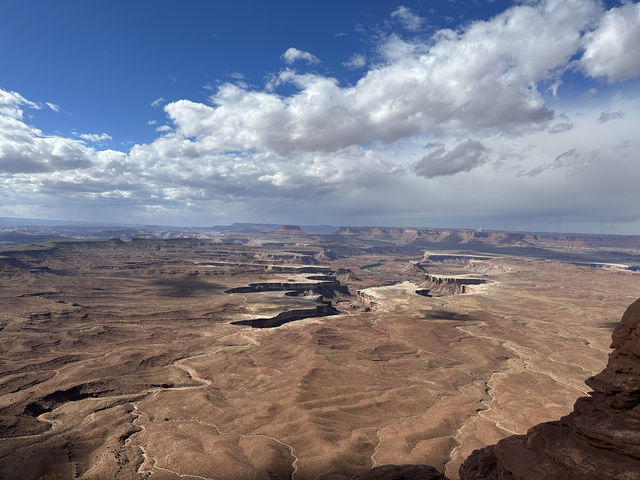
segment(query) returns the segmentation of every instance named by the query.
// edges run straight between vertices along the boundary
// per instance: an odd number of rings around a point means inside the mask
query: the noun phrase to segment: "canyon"
[[[239,231],[169,232],[142,228],[118,238],[89,239],[87,231],[67,228],[55,239],[33,244],[5,244],[0,252],[0,478],[13,479],[79,478],[84,479],[291,479],[413,478],[509,478],[510,460],[544,454],[517,452],[556,432],[602,448],[628,418],[606,414],[595,431],[585,419],[603,405],[626,405],[635,397],[620,386],[636,385],[620,372],[635,372],[637,352],[623,339],[637,331],[621,313],[640,295],[638,246],[631,237],[514,234],[426,229],[343,228],[332,234],[312,234],[294,226]],[[615,327],[616,364],[584,385],[584,380],[601,372],[607,363],[611,335]],[[635,451],[633,436],[621,449]],[[576,400],[593,390],[592,401]]]

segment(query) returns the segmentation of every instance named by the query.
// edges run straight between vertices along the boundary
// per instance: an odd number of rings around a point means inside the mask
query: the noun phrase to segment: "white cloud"
[[[37,103],[29,101],[17,92],[11,92],[0,89],[0,115],[4,115],[10,117],[18,119],[22,119],[23,115],[23,106],[29,108],[38,109],[42,108]]]
[[[106,133],[102,132],[104,133],[98,134],[77,134],[78,137],[82,139],[90,142],[99,143],[112,139],[112,137]]]
[[[165,101],[166,100],[162,97],[158,97],[153,101],[149,104],[153,107],[156,108],[162,105]]]
[[[290,65],[299,60],[305,61],[310,64],[317,64],[321,61],[314,55],[308,52],[300,50],[296,48],[291,47],[284,52],[281,57],[286,63]]]
[[[156,124],[157,122],[157,120],[149,120],[148,119],[147,124],[151,126]]]
[[[392,143],[407,137],[423,133],[470,135],[478,131],[501,131],[515,133],[524,129],[544,127],[553,116],[537,89],[538,82],[552,77],[558,69],[564,68],[580,46],[582,31],[597,18],[600,11],[595,3],[576,0],[563,2],[550,0],[536,5],[518,5],[488,21],[479,21],[458,32],[444,30],[437,33],[432,44],[411,43],[392,36],[381,49],[386,52],[393,51],[386,62],[371,69],[353,86],[341,86],[335,78],[283,70],[271,85],[288,83],[298,89],[296,93],[285,97],[267,90],[254,90],[227,83],[220,86],[211,97],[213,106],[182,100],[168,104],[165,109],[180,135],[195,137],[217,151],[257,149],[283,155],[301,151],[331,151],[376,140]],[[290,60],[300,56],[294,52]]]
[[[618,222],[625,231],[640,225],[636,207],[640,197],[635,181],[640,171],[633,153],[640,147],[635,132],[640,113],[633,103],[610,105],[610,110],[627,112],[622,122],[599,123],[597,112],[559,114],[556,118],[571,118],[575,128],[552,135],[542,128],[512,138],[497,132],[478,140],[461,141],[451,137],[414,136],[390,144],[376,141],[365,146],[350,146],[330,152],[299,151],[281,155],[268,150],[219,150],[207,135],[184,135],[178,132],[158,138],[150,144],[133,146],[129,152],[98,151],[75,140],[47,136],[11,116],[0,116],[0,192],[5,200],[3,210],[25,198],[43,205],[55,205],[56,212],[103,212],[102,218],[121,221],[127,220],[162,222],[173,214],[176,222],[195,221],[214,209],[230,218],[274,218],[303,221],[289,208],[293,199],[307,222],[310,218],[330,222],[399,223],[541,229],[602,229],[605,222]],[[464,209],[451,210],[451,192],[455,192],[457,205],[464,205]],[[193,115],[199,115],[200,104],[192,104]],[[36,214],[32,207],[22,204],[21,208]]]
[[[3,176],[12,176],[18,174],[34,174],[46,172],[67,171],[90,167],[92,150],[86,147],[81,141],[57,136],[44,136],[41,131],[24,123],[22,107],[34,108],[35,103],[26,99],[16,92],[6,92],[0,88],[0,185]]]
[[[366,66],[367,61],[365,56],[361,54],[353,54],[347,61],[343,62],[343,66],[352,69],[358,69],[362,68]]]
[[[640,3],[625,2],[622,6],[611,9],[605,13],[597,28],[585,36],[585,49],[581,62],[587,74],[593,77],[605,77],[610,81],[616,81],[625,80],[640,75]]]
[[[46,106],[50,108],[52,110],[56,112],[60,112],[62,110],[60,106],[56,104],[49,102],[45,102]]]
[[[442,30],[426,41],[407,41],[392,35],[378,46],[380,55],[353,85],[343,85],[335,78],[318,74],[301,74],[288,67],[274,76],[269,89],[223,82],[212,90],[209,104],[183,99],[163,106],[170,125],[154,125],[160,134],[151,143],[132,146],[129,151],[99,150],[99,144],[86,144],[78,139],[46,135],[23,120],[23,110],[39,107],[16,92],[0,91],[0,193],[4,215],[11,204],[24,211],[45,205],[68,211],[112,212],[122,222],[122,215],[138,215],[135,221],[162,222],[171,215],[181,222],[206,218],[214,211],[229,218],[267,218],[296,221],[429,224],[531,229],[603,229],[611,223],[640,233],[639,190],[640,165],[634,155],[640,148],[636,132],[640,119],[639,98],[623,101],[602,89],[597,107],[569,109],[561,100],[551,100],[555,113],[538,91],[558,82],[584,46],[584,32],[594,29],[604,13],[598,3],[586,0],[550,1],[522,2],[490,20],[471,23],[456,31]],[[463,208],[451,209],[451,193]],[[576,102],[589,105],[588,98],[577,98]]]
[[[417,14],[411,9],[407,7],[401,5],[389,15],[400,22],[407,30],[416,31],[420,29],[423,24],[425,20]]]

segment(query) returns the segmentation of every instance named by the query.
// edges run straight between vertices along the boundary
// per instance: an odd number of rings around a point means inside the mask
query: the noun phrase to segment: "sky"
[[[505,230],[640,234],[640,3],[631,1],[557,0],[288,1],[93,1],[3,0],[0,34],[0,216],[162,225],[205,226],[235,222],[442,227]]]

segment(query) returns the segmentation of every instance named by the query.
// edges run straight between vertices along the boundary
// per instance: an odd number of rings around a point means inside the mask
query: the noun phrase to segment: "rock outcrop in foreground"
[[[435,468],[425,465],[384,465],[375,468],[364,474],[355,478],[354,480],[448,480],[445,476],[438,472]]]
[[[527,479],[602,480],[606,479],[627,480],[640,479],[640,299],[628,308],[613,335],[613,351],[610,355],[607,367],[599,374],[585,381],[593,390],[588,397],[578,398],[573,412],[557,421],[540,424],[530,429],[526,435],[508,437],[494,445],[474,452],[460,468],[460,480],[506,480]]]
[[[462,465],[459,472],[461,480],[640,480],[640,298],[628,308],[613,334],[612,352],[606,368],[599,374],[585,381],[593,390],[588,397],[581,397],[576,401],[573,412],[557,421],[543,423],[530,428],[526,435],[516,435],[505,438],[498,443],[473,452]],[[360,476],[358,480],[441,479],[433,470],[423,471],[417,465],[409,466],[386,465],[372,470]]]

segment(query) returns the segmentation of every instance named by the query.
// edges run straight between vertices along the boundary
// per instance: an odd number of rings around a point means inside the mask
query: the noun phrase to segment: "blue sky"
[[[134,223],[205,225],[235,221],[436,226],[506,229],[640,233],[640,195],[635,180],[640,177],[639,144],[640,7],[637,2],[554,1],[477,1],[367,2],[234,1],[146,2],[14,1],[4,1],[0,39],[0,215]]]
[[[54,3],[42,1],[7,1],[4,8],[7,18],[15,19],[0,30],[0,42],[7,47],[0,50],[0,61],[7,66],[0,79],[0,87],[18,92],[30,99],[46,100],[64,107],[65,115],[53,115],[47,110],[32,112],[37,126],[48,132],[66,134],[76,131],[108,131],[115,141],[108,144],[116,147],[119,142],[149,142],[155,138],[154,128],[147,126],[147,120],[164,121],[163,111],[150,107],[152,101],[161,97],[168,101],[186,98],[204,102],[211,92],[207,88],[233,79],[232,75],[240,73],[252,85],[263,86],[267,76],[278,72],[283,65],[280,55],[290,46],[315,53],[323,61],[313,69],[346,82],[356,82],[363,72],[341,65],[353,54],[375,52],[378,38],[394,31],[391,14],[395,5],[387,1],[319,2],[277,1],[271,2],[249,1],[155,1],[152,8],[145,2],[117,1],[103,2],[67,1]],[[450,27],[473,19],[489,18],[511,2],[452,2],[444,0],[431,2],[404,2],[416,12],[429,17],[431,21],[413,35],[427,36],[439,27]]]

